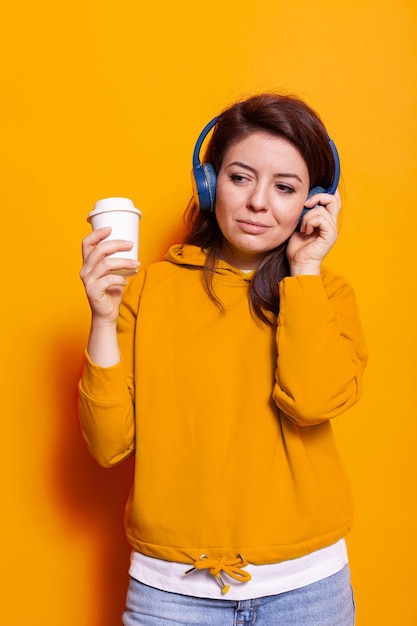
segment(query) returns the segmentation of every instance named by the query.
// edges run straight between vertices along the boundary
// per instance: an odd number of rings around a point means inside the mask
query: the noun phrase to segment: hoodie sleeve
[[[280,282],[280,308],[277,331],[277,344],[278,356],[273,397],[278,407],[293,421],[302,427],[321,423],[340,414],[355,403],[360,396],[362,375],[367,359],[366,349],[362,335],[354,294],[350,286],[343,279],[325,271],[320,277],[312,276],[287,277]]]
[[[146,272],[142,271],[131,280],[125,292],[120,309],[118,324],[118,336],[121,360],[118,364],[105,368],[93,363],[87,353],[79,386],[78,407],[82,433],[90,452],[100,465],[108,467],[118,464],[133,454],[135,448],[134,389],[134,341],[137,312]]]

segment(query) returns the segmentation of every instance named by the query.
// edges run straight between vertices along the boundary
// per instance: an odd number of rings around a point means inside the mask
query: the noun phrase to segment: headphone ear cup
[[[330,193],[325,188],[320,186],[315,186],[317,187],[312,188],[309,193],[307,199],[311,198],[314,195],[320,193]]]
[[[208,163],[200,164],[193,168],[192,173],[192,179],[194,199],[197,205],[201,211],[214,211],[215,206],[216,190],[217,177],[214,169],[212,165]]]
[[[317,193],[326,193],[326,189],[320,186],[318,186],[311,189],[308,195],[307,200]],[[304,207],[299,219],[296,229],[298,231],[300,230],[302,221],[305,215],[310,209],[311,208],[308,208]]]

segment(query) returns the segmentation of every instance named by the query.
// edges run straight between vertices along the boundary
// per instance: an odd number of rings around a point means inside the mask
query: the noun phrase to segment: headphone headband
[[[333,181],[330,187],[328,188],[327,193],[334,195],[338,186],[340,177],[340,160],[338,152],[336,147],[332,139],[327,135],[328,141],[333,154],[335,170],[334,173]]]
[[[200,134],[198,138],[193,152],[193,156],[192,160],[193,168],[201,165],[200,156],[199,156],[202,145],[207,135],[217,122],[220,117],[216,116],[204,127]]]

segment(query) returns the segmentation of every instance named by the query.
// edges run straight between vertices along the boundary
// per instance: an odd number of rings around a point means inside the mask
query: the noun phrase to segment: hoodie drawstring
[[[248,561],[241,555],[237,555],[235,559],[231,559],[224,556],[219,559],[209,558],[206,554],[202,554],[198,560],[194,562],[193,567],[186,571],[184,575],[188,575],[193,572],[199,570],[208,570],[209,574],[214,576],[221,589],[222,594],[226,594],[231,587],[225,583],[221,575],[222,572],[231,578],[239,582],[245,583],[251,580],[251,575],[246,571],[242,569],[248,565]]]

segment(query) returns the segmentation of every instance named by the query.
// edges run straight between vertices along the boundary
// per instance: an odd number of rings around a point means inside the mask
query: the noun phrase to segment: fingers
[[[124,274],[131,275],[137,268],[139,264],[137,260],[116,255],[128,251],[133,247],[133,242],[117,239],[107,239],[111,233],[111,228],[107,227],[91,231],[82,241],[82,247],[83,263],[80,274],[92,312],[94,318],[104,320],[108,324],[112,324],[117,320],[120,303],[124,289],[127,284]]]
[[[310,209],[316,208],[316,206],[320,206],[325,207],[328,212],[333,218],[336,223],[337,217],[340,211],[341,207],[341,199],[340,194],[338,188],[334,195],[326,193],[319,193],[315,194],[305,202],[305,206]]]
[[[312,234],[315,228],[319,228],[324,232],[328,232],[333,229],[337,229],[337,223],[338,217],[341,207],[341,199],[338,189],[335,194],[319,193],[315,194],[308,199],[305,204],[306,208],[310,209],[304,216],[300,231],[308,235]]]
[[[102,228],[91,232],[82,241],[83,264],[79,274],[89,294],[98,290],[103,292],[111,285],[125,285],[124,278],[120,279],[121,275],[132,272],[132,270],[136,270],[139,264],[137,260],[117,256],[117,253],[129,251],[133,247],[133,242],[122,240],[106,240],[111,232],[111,228]],[[116,279],[112,276],[117,276],[120,278]]]
[[[83,261],[87,258],[92,250],[104,239],[110,235],[111,231],[111,227],[105,227],[93,231],[83,238],[82,243],[82,251]]]
[[[134,246],[132,241],[116,239],[107,239],[111,232],[111,228],[106,227],[91,232],[82,240],[82,248],[83,264],[82,273],[87,274],[91,272],[101,264],[101,275],[107,272],[116,270],[137,268],[139,264],[137,261],[130,262],[129,259],[118,258],[116,253],[127,252]],[[112,262],[107,264],[107,259]],[[117,263],[113,263],[117,259]]]
[[[103,250],[99,251],[94,250],[87,258],[80,271],[80,276],[85,286],[88,295],[94,292],[99,292],[103,293],[107,290],[109,286],[122,285],[126,284],[123,274],[131,275],[137,268],[139,264],[137,260],[126,258],[108,256],[105,252],[114,253],[114,246],[109,246],[109,250],[106,250],[104,244],[100,244],[97,248],[103,246]]]
[[[317,204],[312,210],[307,212],[303,219],[302,226],[301,224],[300,232],[306,235],[311,235],[316,231],[317,236],[320,230],[321,235],[329,234],[337,230],[336,222],[326,207]]]
[[[82,253],[84,262],[88,258],[93,251],[98,251],[95,257],[103,256],[120,251],[126,251],[132,248],[133,242],[124,240],[112,239],[105,242],[104,241],[111,233],[111,227],[105,227],[95,230],[94,230],[85,237],[82,242]]]

